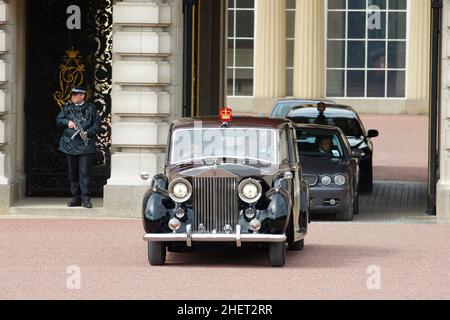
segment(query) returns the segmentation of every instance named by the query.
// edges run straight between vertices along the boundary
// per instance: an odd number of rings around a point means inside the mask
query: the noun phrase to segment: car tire
[[[355,215],[359,215],[359,194],[358,194],[355,199],[354,202],[353,208],[354,212],[353,214]]]
[[[285,266],[286,260],[286,243],[284,240],[283,242],[275,243],[270,243],[269,246],[269,263],[271,267],[276,267],[280,268]]]
[[[351,201],[347,208],[337,213],[337,219],[340,221],[353,221],[354,215],[354,206],[353,201]]]
[[[373,191],[373,164],[372,160],[368,160],[370,161],[362,162],[360,165],[360,171],[364,172],[364,178],[360,180],[359,187],[359,191],[361,192],[368,193],[372,193]]]
[[[301,240],[296,242],[294,242],[288,243],[288,249],[291,251],[302,251],[304,248],[304,239]]]
[[[167,246],[165,243],[159,242],[148,242],[148,256],[149,262],[151,266],[160,266],[165,264],[166,260],[167,250]]]

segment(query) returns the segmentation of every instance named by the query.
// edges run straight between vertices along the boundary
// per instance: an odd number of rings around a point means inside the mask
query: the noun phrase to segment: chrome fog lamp
[[[181,208],[179,208],[175,210],[175,214],[176,218],[181,219],[179,220],[183,219],[186,213],[184,209],[180,207]]]
[[[248,208],[247,210],[246,208],[244,215],[245,213],[245,217],[249,220],[251,220],[255,218],[256,216],[256,210],[252,208]]]
[[[250,230],[254,232],[258,232],[261,228],[262,226],[261,222],[257,219],[253,219],[250,223],[249,226]]]
[[[346,183],[346,179],[345,176],[341,175],[336,175],[338,176],[335,176],[334,180],[335,184],[341,186],[345,184]]]
[[[169,228],[173,231],[175,232],[179,230],[181,226],[181,222],[178,219],[174,218],[169,221]]]
[[[329,186],[332,182],[332,178],[329,176],[323,176],[321,179],[321,183],[326,186]]]
[[[255,203],[261,198],[262,194],[262,188],[261,184],[257,181],[253,179],[248,179],[241,182],[238,188],[239,196],[241,200],[249,204],[253,204]]]
[[[170,183],[168,190],[170,196],[173,201],[179,203],[183,203],[187,201],[191,198],[192,194],[192,186],[190,182],[184,179],[176,179]]]

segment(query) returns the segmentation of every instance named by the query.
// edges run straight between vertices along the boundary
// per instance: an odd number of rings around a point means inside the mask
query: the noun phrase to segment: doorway
[[[110,175],[111,133],[110,125],[111,111],[112,40],[112,0],[28,0],[26,4],[27,8],[27,76],[25,111],[26,125],[26,171],[27,175],[26,192],[27,197],[70,197],[68,184],[66,159],[58,150],[58,146],[61,130],[56,127],[56,118],[66,102],[70,99],[70,91],[73,86],[84,86],[88,89],[89,101],[95,104],[101,115],[102,123],[97,142],[98,149],[94,180],[94,196],[102,196],[104,186]]]

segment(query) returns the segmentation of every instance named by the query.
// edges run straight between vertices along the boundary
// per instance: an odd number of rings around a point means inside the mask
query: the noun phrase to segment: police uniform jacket
[[[87,102],[82,105],[76,105],[72,103],[66,104],[60,113],[57,118],[57,125],[64,130],[60,140],[59,149],[62,152],[68,155],[87,155],[96,153],[96,136],[100,126],[100,122],[101,122],[99,113],[93,104]],[[70,120],[80,125],[87,133],[89,140],[87,147],[80,134],[79,134],[72,140],[71,138],[77,131],[68,127]],[[73,117],[72,115],[70,111],[72,111]]]

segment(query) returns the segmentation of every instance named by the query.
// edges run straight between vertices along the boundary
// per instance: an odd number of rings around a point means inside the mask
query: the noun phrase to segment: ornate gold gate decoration
[[[81,61],[81,57],[79,55],[79,51],[72,48],[66,51],[65,62],[59,66],[59,85],[60,87],[58,91],[53,94],[53,97],[61,109],[64,105],[69,100],[71,95],[71,91],[74,86],[82,86],[84,82],[85,77],[86,67]]]

